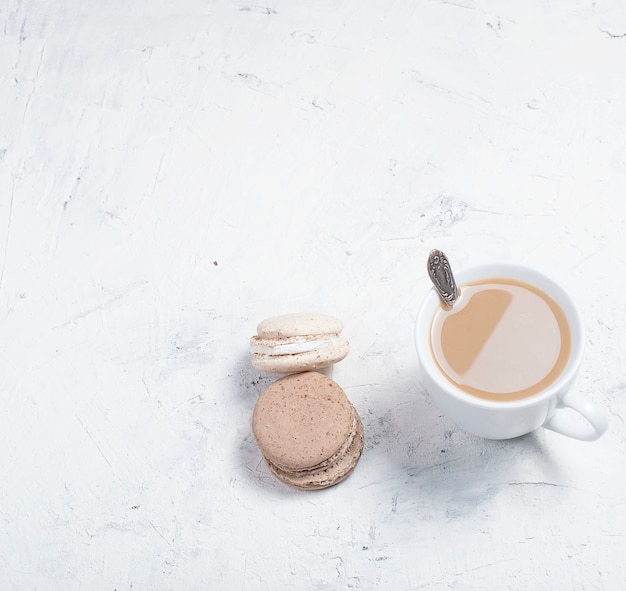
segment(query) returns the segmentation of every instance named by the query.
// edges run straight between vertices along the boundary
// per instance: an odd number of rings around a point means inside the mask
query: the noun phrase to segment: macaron
[[[281,481],[293,487],[305,490],[323,489],[337,484],[346,478],[355,468],[363,451],[363,426],[357,411],[338,384],[321,373],[313,371],[287,375],[272,383],[258,398],[253,414],[252,429],[262,455],[271,472]]]
[[[313,313],[292,313],[272,317],[264,320],[257,326],[257,334],[250,339],[250,350],[252,366],[261,370],[278,373],[289,373],[316,370],[331,366],[345,358],[349,351],[349,342],[341,334],[344,324],[338,319],[328,315]]]

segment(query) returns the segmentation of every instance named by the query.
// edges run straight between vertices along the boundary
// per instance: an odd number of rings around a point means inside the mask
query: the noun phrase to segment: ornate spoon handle
[[[429,254],[427,267],[430,278],[434,285],[444,304],[449,308],[453,306],[458,297],[458,289],[451,268],[448,258],[442,251],[434,249]]]

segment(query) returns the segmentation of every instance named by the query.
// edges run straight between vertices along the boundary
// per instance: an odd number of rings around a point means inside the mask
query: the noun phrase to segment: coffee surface
[[[489,279],[462,286],[459,298],[451,310],[441,308],[436,312],[431,329],[431,344],[434,357],[442,372],[452,383],[472,395],[492,400],[506,401],[524,398],[541,392],[561,374],[567,362],[571,347],[571,338],[568,322],[562,309],[545,293],[532,285],[510,279]]]

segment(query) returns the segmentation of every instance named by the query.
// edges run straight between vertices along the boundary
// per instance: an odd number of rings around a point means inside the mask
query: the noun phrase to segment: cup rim
[[[497,401],[479,398],[460,389],[446,378],[435,363],[430,346],[430,329],[433,315],[440,304],[440,298],[434,287],[430,288],[421,302],[416,318],[414,330],[414,339],[421,368],[440,389],[450,396],[464,403],[475,407],[495,409],[528,407],[549,399],[555,395],[575,377],[583,359],[585,335],[582,316],[578,307],[565,288],[553,278],[534,267],[509,260],[492,260],[466,266],[455,272],[455,279],[460,287],[465,282],[493,278],[507,278],[530,283],[543,290],[555,300],[563,310],[570,326],[572,342],[572,350],[566,366],[556,380],[540,393],[520,399],[509,401]]]

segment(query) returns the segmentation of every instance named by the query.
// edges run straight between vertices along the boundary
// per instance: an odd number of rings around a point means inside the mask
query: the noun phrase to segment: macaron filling
[[[250,347],[250,353],[255,354],[273,356],[293,355],[317,350],[332,346],[338,341],[339,336],[324,335],[324,338],[316,338],[312,340],[300,337],[294,337],[275,342],[257,337],[252,337]]]

